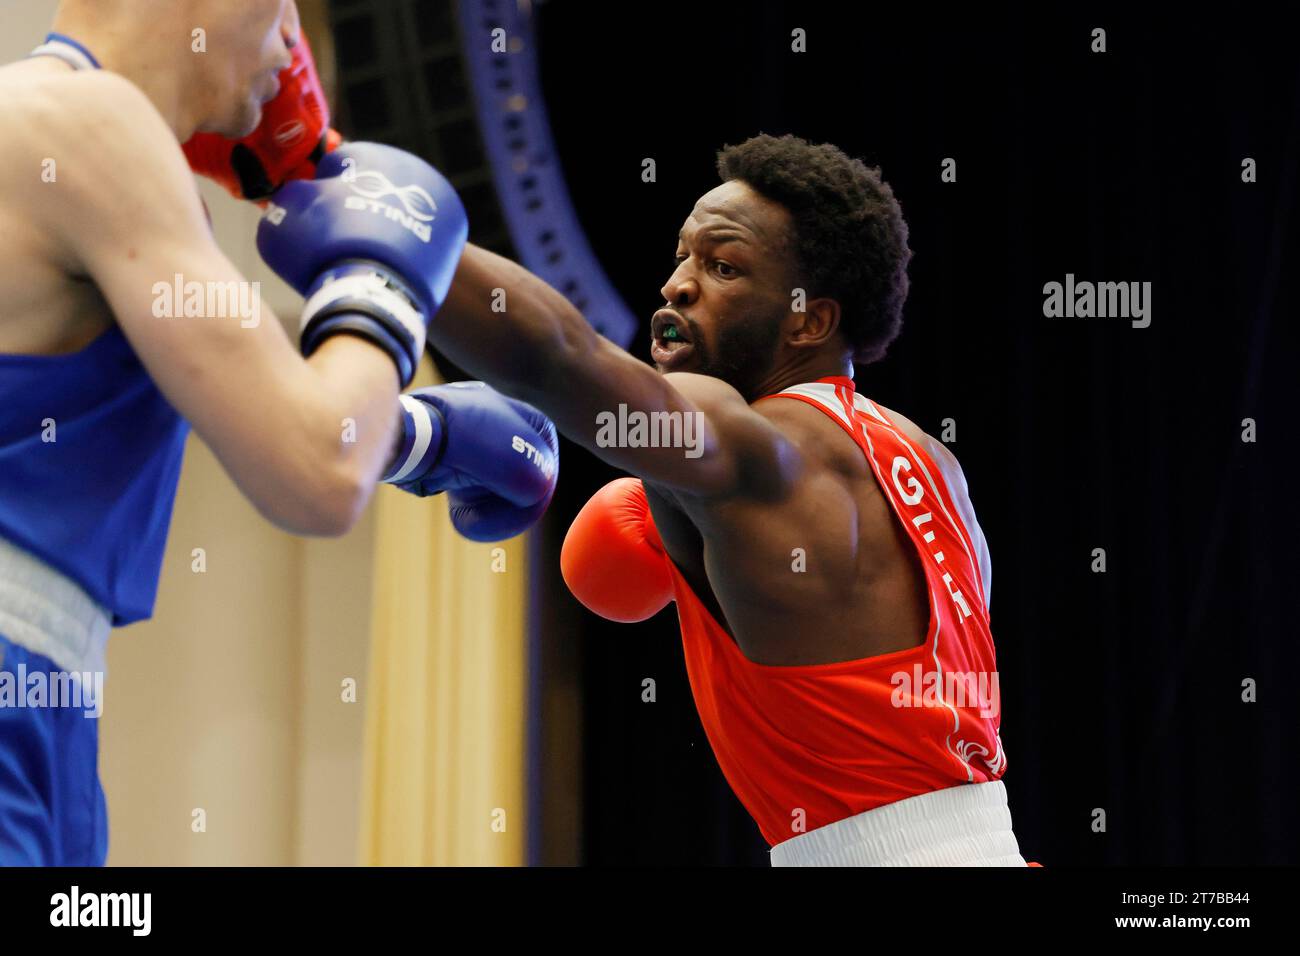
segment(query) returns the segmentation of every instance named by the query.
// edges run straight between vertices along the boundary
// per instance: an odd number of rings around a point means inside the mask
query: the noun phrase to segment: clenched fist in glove
[[[481,382],[461,382],[420,389],[402,396],[402,432],[398,453],[382,480],[422,497],[446,491],[453,525],[464,537],[477,541],[498,541],[524,532],[540,518],[550,501],[558,475],[558,443],[554,423],[530,405],[502,395]]]

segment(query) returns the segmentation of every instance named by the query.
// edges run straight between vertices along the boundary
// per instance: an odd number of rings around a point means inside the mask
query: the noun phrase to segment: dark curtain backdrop
[[[553,0],[539,7],[543,81],[563,163],[585,226],[609,274],[646,325],[668,273],[676,232],[698,196],[715,185],[714,150],[762,130],[830,141],[882,168],[903,204],[915,253],[904,333],[884,362],[858,370],[859,388],[936,434],[947,417],[993,557],[992,621],[998,648],[1011,809],[1025,856],[1048,864],[1296,863],[1297,662],[1293,539],[1300,525],[1293,492],[1296,398],[1298,61],[1292,32],[1243,8],[1223,8],[1215,20],[1177,11],[1148,19],[1101,7],[1075,14],[977,12],[957,20],[932,9],[908,18],[874,5],[664,2],[614,5]],[[544,806],[556,823],[542,837],[538,860],[609,864],[765,864],[767,847],[719,773],[693,707],[672,608],[641,626],[612,626],[582,611],[549,563],[542,649]],[[1152,282],[1152,325],[1137,330],[1121,319],[1045,319],[1042,286],[1069,273],[1086,280]],[[568,520],[613,471],[569,443],[544,546],[553,558]],[[1091,28],[1106,28],[1108,53],[1089,53]],[[808,53],[790,53],[790,30],[807,29]],[[943,158],[957,160],[957,183],[940,182]],[[1258,183],[1241,182],[1241,161],[1257,161]],[[641,182],[641,161],[656,159],[658,182]],[[1242,442],[1243,418],[1257,420],[1258,441]],[[657,702],[641,701],[644,678],[657,681]],[[1092,572],[1093,548],[1105,548],[1106,573]],[[1258,702],[1242,702],[1244,680],[1258,682]],[[581,786],[558,771],[579,759]],[[1095,809],[1106,811],[1106,832],[1091,829]]]

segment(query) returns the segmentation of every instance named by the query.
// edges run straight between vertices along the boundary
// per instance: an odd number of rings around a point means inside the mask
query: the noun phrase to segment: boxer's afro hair
[[[762,195],[786,207],[793,217],[796,274],[810,299],[824,296],[836,300],[841,306],[841,329],[859,364],[880,360],[901,329],[903,305],[910,287],[906,270],[912,254],[908,244],[908,228],[897,200],[877,167],[869,167],[829,143],[813,144],[789,134],[777,137],[761,133],[737,145],[725,145],[717,154],[717,170],[723,181],[741,180]]]

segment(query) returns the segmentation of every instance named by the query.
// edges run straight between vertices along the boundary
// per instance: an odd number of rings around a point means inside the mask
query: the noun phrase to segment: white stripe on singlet
[[[48,658],[65,672],[105,672],[106,645],[111,628],[111,615],[70,578],[4,538],[0,538],[0,634],[15,644]]]

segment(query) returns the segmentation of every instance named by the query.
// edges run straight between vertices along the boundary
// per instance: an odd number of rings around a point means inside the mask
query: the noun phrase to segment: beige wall
[[[351,864],[356,861],[369,603],[371,522],[368,516],[347,538],[307,542],[276,531],[246,503],[201,441],[189,441],[154,619],[117,631],[110,642],[100,768],[111,811],[111,864]],[[359,684],[358,703],[343,703],[340,686],[347,677]],[[192,832],[193,810],[206,814],[206,832]],[[195,548],[203,548],[206,571],[193,571]]]
[[[275,530],[244,500],[206,447],[192,437],[187,449],[154,619],[115,632],[110,642],[100,770],[110,806],[112,864],[354,864],[357,856],[373,523],[369,515],[345,539],[300,540]],[[301,302],[260,264],[252,241],[258,210],[203,184],[219,244],[250,279],[261,281],[264,298],[281,318],[295,319]],[[19,58],[43,38],[57,4],[51,0],[0,0],[0,63]],[[328,50],[319,38],[321,2],[300,2],[318,60],[328,61]],[[341,701],[341,684],[350,677],[359,685],[357,704]],[[206,811],[206,832],[193,832],[192,813]],[[204,549],[206,571],[191,570],[195,548]]]

